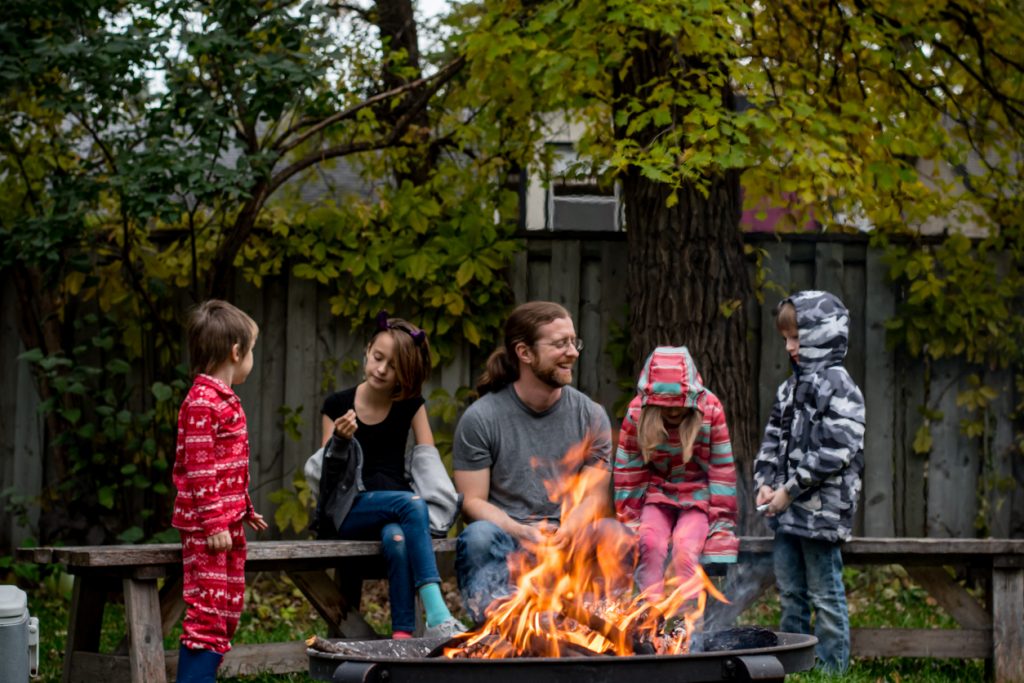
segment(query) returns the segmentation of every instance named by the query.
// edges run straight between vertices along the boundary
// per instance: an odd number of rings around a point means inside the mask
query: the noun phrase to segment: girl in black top
[[[440,578],[432,548],[426,502],[414,494],[405,478],[405,449],[410,427],[417,445],[434,443],[421,390],[430,368],[429,346],[424,331],[399,318],[389,318],[383,310],[378,316],[376,330],[367,347],[364,365],[365,380],[354,387],[328,395],[322,406],[323,444],[333,438],[358,440],[363,453],[362,474],[363,492],[358,494],[339,528],[320,519],[318,536],[357,540],[381,540],[388,566],[393,638],[410,638],[415,626],[415,591],[420,597],[426,611],[426,637],[451,636],[466,629],[450,615],[440,589]],[[334,484],[325,475],[321,480],[320,500],[324,500]]]

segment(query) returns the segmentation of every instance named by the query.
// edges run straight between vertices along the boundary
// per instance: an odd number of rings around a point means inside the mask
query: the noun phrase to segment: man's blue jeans
[[[814,634],[819,640],[816,649],[819,667],[831,673],[844,673],[849,665],[850,643],[849,618],[842,573],[843,567],[840,545],[834,542],[805,538],[777,531],[773,548],[774,567],[780,598],[782,632],[811,634],[811,606],[816,611]]]
[[[523,549],[517,540],[494,524],[487,521],[477,521],[468,525],[457,538],[455,567],[463,605],[475,624],[482,624],[486,620],[485,611],[493,600],[512,594],[514,587],[510,585],[508,555]],[[614,564],[618,574],[626,580],[625,585],[607,588],[610,590],[623,590],[628,588],[636,560],[635,544],[628,529],[616,520],[608,518],[599,520],[587,529],[583,538],[577,540],[576,550],[581,556],[593,558],[596,564]]]
[[[388,568],[389,592],[393,630],[412,633],[415,629],[415,590],[428,583],[441,583],[430,536],[427,505],[423,499],[411,492],[399,491],[370,491],[359,494],[339,530],[338,537],[351,540],[380,540]]]
[[[469,524],[457,537],[455,566],[458,584],[465,609],[475,624],[482,624],[485,620],[484,611],[493,600],[511,594],[510,577],[507,561],[509,555],[522,548],[515,539],[490,521],[476,521]]]

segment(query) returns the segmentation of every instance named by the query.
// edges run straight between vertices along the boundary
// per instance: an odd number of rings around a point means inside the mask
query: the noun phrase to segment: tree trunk
[[[635,165],[621,177],[629,254],[627,275],[631,359],[637,372],[645,358],[657,345],[685,345],[690,349],[706,386],[721,400],[725,408],[737,470],[737,500],[740,507],[742,532],[759,523],[749,512],[752,507],[752,458],[756,451],[758,430],[755,380],[747,342],[747,323],[744,307],[753,295],[739,223],[741,214],[740,172],[730,171],[708,178],[707,196],[691,185],[677,190],[678,204],[666,206],[673,187],[646,178]],[[642,50],[635,53],[628,73],[616,84],[619,97],[643,99],[648,85],[666,77],[669,67],[678,68],[678,58],[670,45],[653,36]],[[629,135],[644,148],[662,131],[652,126]],[[727,90],[719,93],[723,108],[733,107],[733,94]],[[674,112],[674,119],[681,122],[687,111],[681,109]],[[623,139],[627,133],[619,128],[617,135]]]

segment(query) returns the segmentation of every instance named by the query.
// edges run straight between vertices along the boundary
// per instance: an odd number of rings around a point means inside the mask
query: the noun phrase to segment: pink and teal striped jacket
[[[639,526],[641,510],[645,504],[661,504],[687,509],[698,508],[708,514],[709,530],[701,556],[701,562],[735,563],[738,552],[736,486],[736,474],[725,414],[720,400],[704,386],[687,347],[657,347],[646,361],[637,384],[637,395],[630,404],[622,424],[613,468],[614,498],[618,519],[635,531]],[[691,460],[684,464],[677,430],[669,430],[669,440],[654,449],[649,463],[644,463],[637,439],[637,430],[642,408],[647,405],[668,407],[677,406],[695,408],[703,414],[703,424],[696,437]]]

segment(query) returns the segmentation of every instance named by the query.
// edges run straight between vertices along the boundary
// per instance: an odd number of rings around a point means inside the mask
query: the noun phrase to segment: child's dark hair
[[[211,299],[196,306],[190,314],[187,327],[187,336],[190,365],[192,374],[211,373],[220,365],[230,359],[234,345],[238,343],[240,355],[245,356],[253,345],[258,327],[253,319],[244,312],[226,301]]]
[[[431,364],[429,345],[425,331],[403,319],[388,317],[387,311],[381,311],[377,317],[375,330],[369,341],[367,349],[371,347],[378,336],[383,333],[390,334],[394,342],[393,360],[397,380],[393,400],[404,400],[421,395],[423,384],[429,375]]]
[[[485,369],[476,383],[476,389],[479,396],[495,392],[516,381],[519,376],[518,362],[515,348],[521,342],[531,347],[537,342],[539,328],[556,320],[572,318],[567,309],[557,303],[544,301],[532,301],[517,306],[507,319],[504,330],[504,344],[491,354],[486,362]]]
[[[775,319],[777,329],[781,330],[798,329],[796,310],[794,305],[789,301],[781,301],[775,308],[773,312]]]

